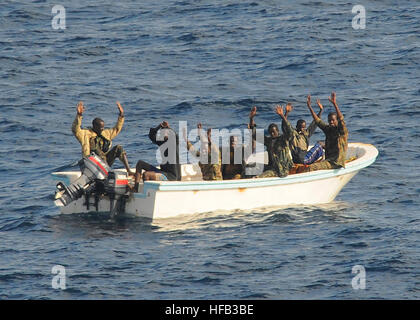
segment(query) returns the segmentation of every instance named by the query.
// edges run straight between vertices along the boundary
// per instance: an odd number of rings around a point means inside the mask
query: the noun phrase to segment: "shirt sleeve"
[[[325,122],[320,119],[316,120],[314,120],[316,124],[319,128],[325,132],[325,131],[328,126]]]
[[[160,125],[155,128],[150,128],[149,133],[149,139],[155,144],[159,145],[161,142],[160,140],[159,143],[156,139],[156,137],[157,133],[160,128]]]
[[[116,124],[113,128],[107,129],[106,128],[102,134],[105,137],[110,140],[114,139],[121,131],[124,123],[124,118],[123,116],[119,116]]]
[[[345,123],[344,118],[345,117],[341,117],[340,119],[339,117],[339,123],[338,128],[341,135],[348,135],[348,130]]]
[[[309,126],[307,131],[308,133],[308,137],[311,137],[315,131],[317,127],[317,125],[314,119]]]
[[[244,149],[251,147],[252,154],[253,152],[254,154],[256,147],[256,124],[253,125],[253,126],[248,129],[250,133],[251,137],[251,141],[248,142],[248,144],[243,146]]]
[[[286,140],[291,140],[296,132],[297,131],[293,129],[289,121],[282,120],[282,129],[283,133],[285,136]]]
[[[84,131],[86,130],[82,129],[81,128],[82,116],[78,114],[77,113],[76,117],[73,122],[72,127],[72,131],[73,133],[80,143],[84,142],[83,141]]]

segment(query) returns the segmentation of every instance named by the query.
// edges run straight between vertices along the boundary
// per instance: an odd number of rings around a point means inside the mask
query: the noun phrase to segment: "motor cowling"
[[[105,183],[105,192],[110,195],[114,194],[115,195],[122,195],[126,193],[127,192],[128,178],[126,173],[121,173],[117,172],[113,171],[115,172],[109,172],[108,176]]]
[[[82,174],[78,179],[68,186],[61,182],[58,183],[55,195],[55,204],[58,206],[65,206],[81,197],[86,192],[94,190],[96,184],[99,180],[106,185],[107,178],[111,169],[106,162],[97,155],[93,153],[90,156],[82,158],[79,162],[79,166]]]

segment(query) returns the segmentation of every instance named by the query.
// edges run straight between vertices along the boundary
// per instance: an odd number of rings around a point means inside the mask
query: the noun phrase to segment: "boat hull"
[[[362,169],[373,163],[378,155],[378,151],[374,146],[360,143],[349,144],[348,158],[357,157],[357,159],[348,163],[344,169],[326,170],[290,175],[284,178],[268,178],[213,181],[185,181],[145,182],[142,192],[130,194],[125,206],[125,213],[152,219],[173,217],[182,214],[191,214],[221,210],[247,210],[255,208],[283,206],[310,205],[324,204],[333,201],[345,185]],[[93,205],[88,210],[83,197],[60,209],[62,213],[75,213],[92,212]],[[110,211],[110,200],[104,196],[98,201],[98,212],[104,212]]]

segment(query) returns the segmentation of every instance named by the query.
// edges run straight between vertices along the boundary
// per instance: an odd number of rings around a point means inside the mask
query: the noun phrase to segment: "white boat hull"
[[[347,158],[357,157],[357,159],[348,163],[344,169],[326,170],[290,175],[284,178],[269,178],[214,181],[202,181],[193,180],[199,177],[196,166],[190,165],[183,166],[183,179],[193,179],[189,181],[166,181],[162,182],[150,181],[143,184],[143,192],[131,194],[125,205],[125,213],[152,219],[173,217],[182,214],[191,214],[221,210],[247,210],[255,208],[267,207],[323,204],[333,201],[344,186],[361,170],[374,162],[378,154],[377,149],[371,145],[359,143],[349,143]],[[92,205],[88,211],[83,197],[60,209],[63,214],[90,212],[97,209]],[[106,197],[102,197],[98,204],[98,212],[104,212],[110,211],[110,200]],[[54,173],[55,176],[67,176],[70,182],[78,177],[77,173]]]

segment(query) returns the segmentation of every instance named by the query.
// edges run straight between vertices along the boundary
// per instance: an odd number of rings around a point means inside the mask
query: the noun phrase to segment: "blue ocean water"
[[[352,29],[352,1],[243,1],[237,0],[215,1],[61,1],[66,10],[66,30],[54,30],[51,26],[53,1],[3,1],[0,11],[0,299],[420,299],[419,203],[420,89],[419,73],[420,53],[420,4],[415,1],[363,1],[366,11],[366,29]],[[257,124],[264,127],[278,118],[272,111],[275,104],[290,101],[296,106],[289,119],[311,119],[304,102],[308,93],[322,100],[328,111],[332,109],[327,98],[334,89],[350,132],[349,140],[374,144],[380,153],[376,163],[358,174],[342,191],[334,202],[324,206],[209,213],[150,222],[133,217],[111,220],[105,215],[61,215],[52,202],[55,185],[49,173],[80,158],[80,146],[70,131],[78,100],[83,100],[87,108],[83,123],[85,127],[98,115],[111,127],[119,114],[114,101],[120,100],[125,109],[126,121],[122,132],[114,141],[124,145],[132,166],[139,159],[155,162],[155,148],[147,138],[148,128],[166,119],[175,127],[183,119],[192,127],[199,121],[214,128],[244,128],[251,105],[258,106]],[[53,265],[63,265],[66,269],[66,290],[52,289]],[[363,265],[366,271],[366,288],[356,290],[351,286],[354,265]],[[312,141],[323,137],[319,129]]]

